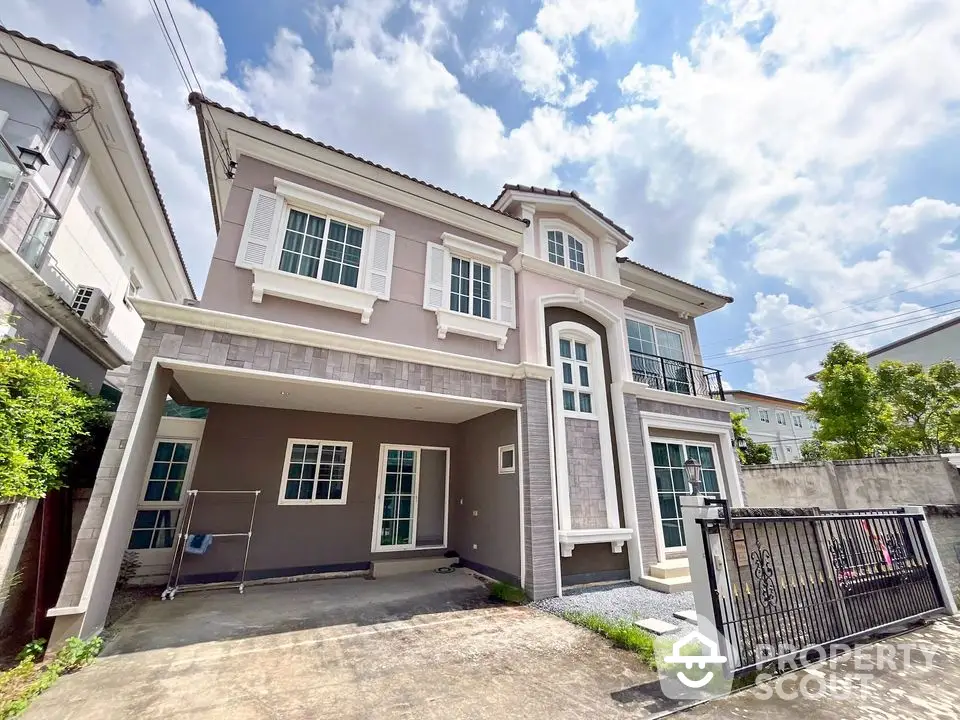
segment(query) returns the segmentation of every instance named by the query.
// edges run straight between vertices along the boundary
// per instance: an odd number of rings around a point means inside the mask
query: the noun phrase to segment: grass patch
[[[523,604],[527,602],[527,597],[525,591],[521,588],[502,582],[495,582],[490,587],[490,596],[501,601],[512,604]]]
[[[616,646],[637,653],[646,664],[653,668],[656,668],[655,639],[653,635],[626,621],[611,621],[598,614],[588,614],[572,612],[565,612],[561,615],[568,621],[586,628],[603,636],[610,640]]]
[[[0,673],[0,720],[17,717],[26,710],[32,700],[52,685],[60,676],[74,671],[88,664],[99,654],[103,644],[102,638],[97,637],[85,642],[78,638],[70,638],[51,660],[44,662],[38,662],[44,647],[43,641],[33,641],[27,645],[17,658],[18,664],[11,669]]]

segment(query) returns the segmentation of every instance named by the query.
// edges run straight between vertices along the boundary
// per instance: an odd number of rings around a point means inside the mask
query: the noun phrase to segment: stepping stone
[[[683,620],[696,624],[698,623],[698,618],[697,614],[695,610],[682,610],[674,613],[674,617]]]
[[[653,618],[642,619],[634,622],[636,626],[657,635],[662,635],[677,630],[676,625]]]

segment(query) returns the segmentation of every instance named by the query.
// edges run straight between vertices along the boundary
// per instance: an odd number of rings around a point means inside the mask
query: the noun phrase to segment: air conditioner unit
[[[105,332],[113,312],[114,308],[108,297],[98,288],[87,286],[79,286],[73,304],[73,308],[83,320],[92,325],[101,331]]]

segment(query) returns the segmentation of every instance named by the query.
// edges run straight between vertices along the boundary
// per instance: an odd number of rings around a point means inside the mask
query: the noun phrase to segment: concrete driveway
[[[31,720],[98,720],[137,718],[282,718],[286,719],[451,718],[522,717],[532,719],[643,717],[661,710],[656,701],[637,689],[656,685],[656,676],[631,653],[614,649],[602,638],[538,610],[490,604],[485,587],[466,569],[449,574],[422,574],[372,580],[357,578],[247,588],[245,596],[231,590],[183,594],[171,601],[148,600],[119,621],[102,657],[88,669],[64,678],[34,702],[25,716]]]

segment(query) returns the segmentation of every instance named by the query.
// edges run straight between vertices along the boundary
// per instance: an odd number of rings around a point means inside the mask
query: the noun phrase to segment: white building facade
[[[126,93],[120,69],[111,63],[90,60],[11,31],[0,31],[0,196],[0,304],[5,334],[19,336],[21,352],[34,352],[97,394],[109,371],[119,387],[145,327],[131,300],[136,297],[179,303],[195,297],[154,179]]]
[[[745,415],[744,423],[749,435],[755,442],[768,444],[772,451],[771,462],[775,464],[787,462],[797,462],[801,460],[801,447],[804,441],[811,440],[816,424],[803,410],[803,404],[796,401],[744,391],[737,390],[728,392],[727,399],[736,404],[739,412]]]

